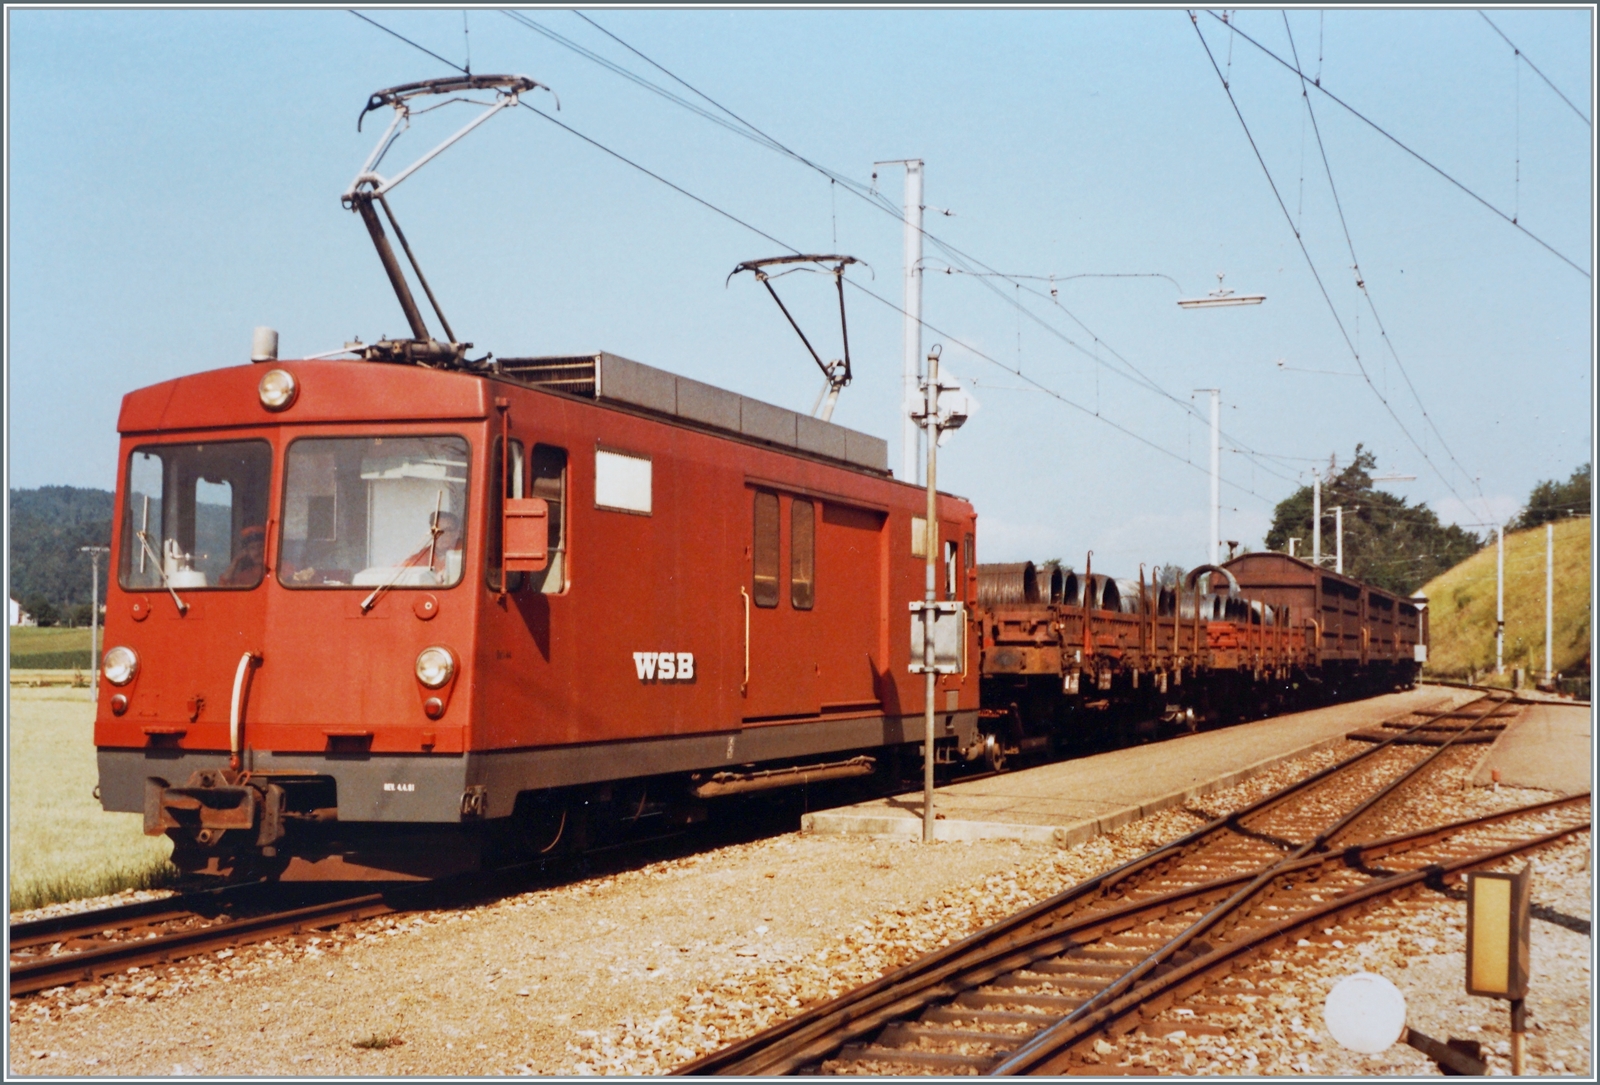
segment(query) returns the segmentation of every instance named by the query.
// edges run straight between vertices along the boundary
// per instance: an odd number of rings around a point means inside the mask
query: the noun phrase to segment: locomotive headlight
[[[424,686],[433,689],[441,687],[450,681],[455,671],[455,662],[452,654],[448,649],[441,646],[431,646],[420,652],[415,664],[416,677]]]
[[[281,411],[291,406],[297,395],[298,387],[293,375],[283,369],[272,369],[263,375],[259,383],[258,390],[260,401],[265,408],[271,411]]]
[[[132,649],[122,646],[115,646],[106,651],[103,658],[103,672],[107,680],[117,686],[123,686],[132,680],[138,669],[138,657]]]

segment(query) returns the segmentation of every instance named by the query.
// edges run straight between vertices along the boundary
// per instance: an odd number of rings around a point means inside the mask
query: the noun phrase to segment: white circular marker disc
[[[1324,1009],[1325,1024],[1333,1037],[1344,1048],[1363,1054],[1378,1054],[1396,1042],[1405,1026],[1406,1006],[1404,996],[1394,984],[1378,974],[1361,972],[1342,979],[1328,994]]]

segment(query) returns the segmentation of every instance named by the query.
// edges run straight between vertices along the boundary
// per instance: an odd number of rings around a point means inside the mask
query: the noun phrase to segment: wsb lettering
[[[634,652],[633,657],[639,681],[689,681],[695,677],[694,653],[650,652]]]

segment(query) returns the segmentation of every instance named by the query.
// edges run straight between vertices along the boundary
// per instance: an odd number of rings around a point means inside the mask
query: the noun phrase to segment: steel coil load
[[[978,601],[981,606],[990,607],[998,606],[1036,604],[1040,602],[1037,571],[1032,562],[980,564],[978,568]]]
[[[1038,571],[1041,601],[1054,605],[1061,604],[1066,577],[1071,574],[1057,561],[1046,562]]]

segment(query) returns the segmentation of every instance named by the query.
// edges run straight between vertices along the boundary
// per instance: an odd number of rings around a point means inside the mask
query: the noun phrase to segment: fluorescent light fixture
[[[1222,285],[1225,274],[1220,271],[1217,275],[1219,288],[1203,298],[1183,299],[1177,303],[1180,307],[1188,309],[1261,304],[1265,299],[1265,295],[1256,294],[1248,295],[1238,295]]]
[[[1179,307],[1188,309],[1261,304],[1265,299],[1265,295],[1236,295],[1230,290],[1221,290],[1202,298],[1182,299],[1177,302]]]

